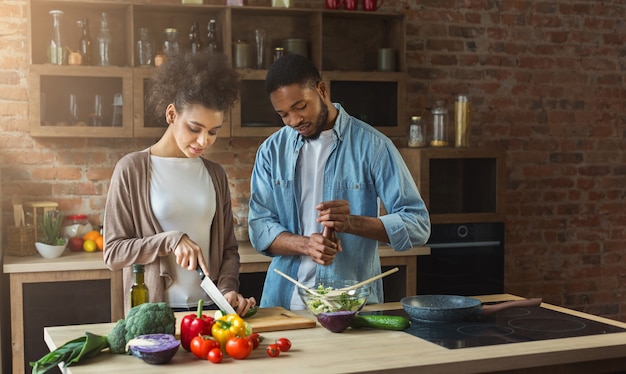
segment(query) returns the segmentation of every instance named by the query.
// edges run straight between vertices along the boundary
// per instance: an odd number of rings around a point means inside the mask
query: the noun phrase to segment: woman
[[[147,149],[126,155],[117,163],[112,176],[106,203],[104,219],[104,261],[111,270],[124,269],[125,311],[129,309],[129,294],[133,279],[132,264],[145,264],[145,282],[148,288],[150,302],[166,301],[175,310],[195,310],[200,297],[208,304],[213,303],[200,286],[200,278],[195,270],[198,265],[216,284],[227,300],[241,316],[257,303],[254,298],[245,298],[239,292],[239,254],[234,232],[230,193],[226,174],[221,166],[200,156],[216,141],[226,113],[238,96],[239,78],[224,55],[204,54],[193,56],[188,54],[182,57],[170,60],[158,70],[152,80],[150,103],[155,109],[158,117],[164,116],[167,123],[167,130],[156,143]]]

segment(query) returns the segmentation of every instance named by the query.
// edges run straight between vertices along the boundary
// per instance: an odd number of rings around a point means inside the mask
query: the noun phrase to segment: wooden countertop
[[[60,271],[83,270],[107,269],[103,261],[102,252],[86,253],[88,252],[72,252],[67,249],[62,256],[52,259],[48,259],[44,258],[39,255],[19,257],[15,256],[4,256],[3,272],[8,273],[41,272]],[[257,263],[269,263],[272,257],[265,256],[259,253],[251,246],[250,242],[239,242],[240,260],[242,264]],[[430,247],[416,247],[406,251],[394,251],[391,247],[384,245],[380,245],[379,250],[380,258],[391,257],[398,257],[422,255],[426,255],[430,254]]]
[[[68,367],[67,373],[77,374],[86,373],[140,372],[148,370],[152,373],[171,373],[181,371],[191,374],[217,370],[223,373],[257,372],[255,371],[314,373],[376,372],[383,370],[387,372],[452,373],[497,372],[519,369],[532,369],[532,373],[541,372],[540,367],[549,367],[544,372],[554,372],[554,365],[569,367],[567,372],[589,372],[588,362],[598,372],[603,364],[615,362],[626,363],[626,332],[589,336],[450,350],[403,332],[375,330],[350,330],[337,334],[318,326],[307,329],[263,333],[265,340],[261,347],[280,337],[288,337],[293,343],[293,349],[275,358],[267,357],[263,349],[257,349],[246,360],[235,360],[228,358],[216,368],[210,362],[196,359],[189,353],[180,349],[170,364],[151,366],[132,356],[101,354],[82,365]],[[47,327],[44,331],[44,338],[49,348],[53,349],[72,339],[83,335],[87,331],[105,336],[115,324],[105,324]],[[543,303],[545,307],[626,328],[626,324],[554,306]],[[492,295],[479,297],[484,302],[520,299],[512,295]],[[379,305],[367,305],[368,310],[401,308],[399,302]]]

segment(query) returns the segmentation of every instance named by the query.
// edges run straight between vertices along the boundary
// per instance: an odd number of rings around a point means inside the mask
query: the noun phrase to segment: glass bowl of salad
[[[302,288],[298,288],[298,293],[309,311],[316,316],[322,313],[349,312],[358,312],[365,304],[370,294],[370,284],[361,286],[355,289],[343,290],[360,282],[352,280],[319,280],[316,286],[308,289]]]

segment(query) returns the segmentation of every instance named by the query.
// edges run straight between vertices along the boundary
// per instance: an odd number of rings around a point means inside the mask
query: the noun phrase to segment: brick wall
[[[622,259],[626,244],[626,220],[625,207],[626,165],[624,153],[625,73],[626,6],[624,2],[499,0],[386,0],[382,10],[407,12],[407,58],[410,78],[407,104],[411,113],[425,115],[433,100],[459,93],[470,93],[473,103],[472,144],[481,147],[503,147],[507,151],[506,290],[524,296],[541,296],[548,302],[626,321],[626,304],[623,300],[626,272]],[[106,139],[32,139],[28,133],[27,108],[28,49],[27,0],[3,0],[0,4],[0,163],[2,167],[2,194],[3,222],[10,222],[11,196],[58,200],[63,211],[88,212],[93,223],[98,224],[112,167],[122,154],[149,146],[153,141]],[[261,139],[218,140],[208,156],[223,164],[229,175],[235,203],[245,202],[254,153]],[[322,7],[323,1],[295,1],[297,7]],[[260,0],[248,4],[270,4]]]

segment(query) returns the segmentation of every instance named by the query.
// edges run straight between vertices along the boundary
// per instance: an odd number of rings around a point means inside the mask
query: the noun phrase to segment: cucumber
[[[244,320],[245,318],[249,318],[253,316],[257,313],[258,309],[258,307],[259,306],[255,305],[247,311],[245,315],[243,316]]]
[[[409,319],[402,316],[374,315],[356,315],[351,325],[352,328],[367,328],[400,331],[404,330],[410,326]]]

